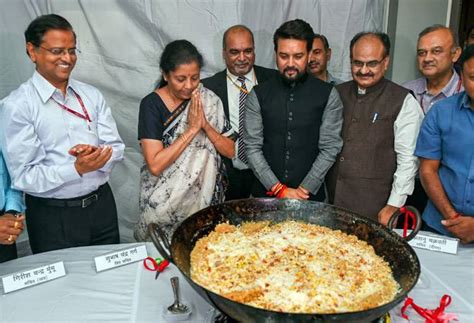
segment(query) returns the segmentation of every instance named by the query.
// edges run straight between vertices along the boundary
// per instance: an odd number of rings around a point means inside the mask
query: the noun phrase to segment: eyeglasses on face
[[[51,53],[52,55],[57,56],[62,56],[67,54],[71,56],[76,56],[76,55],[81,52],[76,48],[75,47],[71,48],[47,48],[40,45],[38,47],[47,51]]]
[[[353,66],[360,69],[366,66],[369,68],[375,68],[379,66],[385,59],[387,57],[384,57],[380,60],[374,60],[366,62],[363,62],[358,60],[354,60],[351,62],[352,66]]]

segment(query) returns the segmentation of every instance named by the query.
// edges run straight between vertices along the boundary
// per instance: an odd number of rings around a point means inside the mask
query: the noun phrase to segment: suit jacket
[[[227,84],[226,69],[210,77],[203,79],[202,82],[205,87],[211,90],[220,97],[223,103],[224,111],[227,118],[229,119],[228,93],[227,88]],[[279,74],[276,70],[258,66],[254,65],[254,69],[257,80],[258,83],[262,83],[268,79],[269,79]]]

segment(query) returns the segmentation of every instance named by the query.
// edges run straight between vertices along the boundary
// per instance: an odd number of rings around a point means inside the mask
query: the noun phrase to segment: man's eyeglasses
[[[76,55],[81,52],[76,48],[47,48],[40,45],[39,47],[51,53],[52,55],[57,56],[62,56],[68,54],[71,56],[76,56]]]
[[[374,68],[378,67],[385,59],[387,57],[384,57],[380,60],[374,60],[367,62],[363,62],[358,60],[354,60],[351,62],[352,66],[353,66],[360,69],[364,67],[364,65],[371,69]]]

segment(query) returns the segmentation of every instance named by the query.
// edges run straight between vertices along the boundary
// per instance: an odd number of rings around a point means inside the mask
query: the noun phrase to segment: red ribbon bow
[[[457,316],[452,313],[445,313],[444,310],[448,307],[451,302],[451,297],[448,295],[443,295],[443,297],[441,298],[439,307],[433,310],[423,308],[415,304],[412,298],[407,297],[403,306],[401,310],[401,314],[404,319],[409,320],[409,319],[405,312],[410,305],[418,314],[424,318],[426,323],[447,323],[452,320],[457,321]]]

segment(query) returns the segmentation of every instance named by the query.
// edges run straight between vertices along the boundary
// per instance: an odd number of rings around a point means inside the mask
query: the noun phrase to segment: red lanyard
[[[70,113],[71,113],[76,116],[89,122],[90,124],[91,120],[88,113],[80,96],[73,90],[73,92],[82,109],[84,114],[80,114],[80,113],[76,111],[71,109],[65,105],[62,104],[57,101],[53,98],[52,98],[54,102],[56,102],[61,108]]]
[[[458,80],[455,92],[454,91],[453,95],[455,94],[459,94],[459,93],[461,89],[462,81],[460,77],[459,80]],[[427,92],[424,92],[421,97],[420,104],[423,111],[423,112],[427,113],[424,110],[424,103],[423,105],[424,98],[424,94]]]

